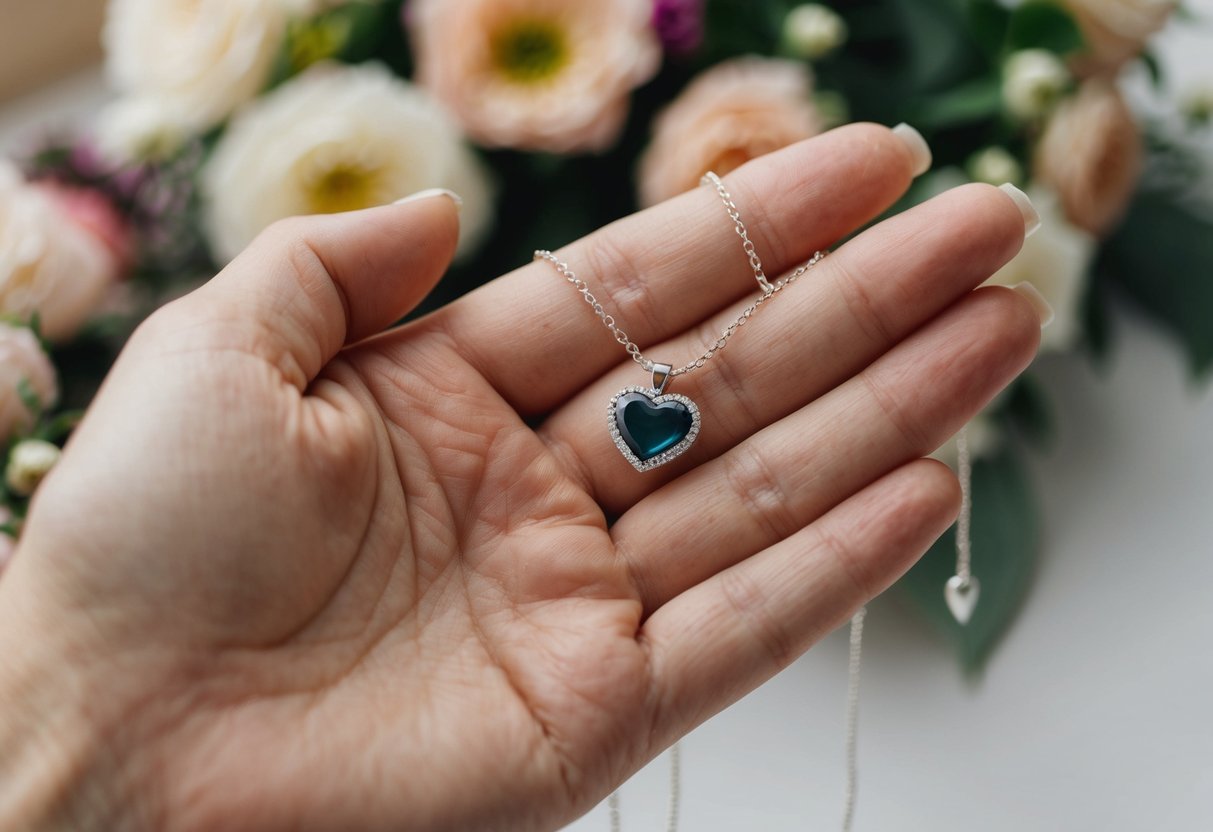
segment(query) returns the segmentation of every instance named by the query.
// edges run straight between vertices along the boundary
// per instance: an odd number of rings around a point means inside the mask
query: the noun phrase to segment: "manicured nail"
[[[932,154],[928,144],[919,131],[905,123],[901,123],[892,128],[892,133],[903,142],[911,154],[913,161],[913,175],[916,177],[924,173],[932,166]]]
[[[1026,193],[1010,183],[1004,183],[998,187],[1010,197],[1022,214],[1025,225],[1025,238],[1030,236],[1038,230],[1041,224],[1040,216]]]
[[[457,210],[461,208],[463,203],[462,198],[457,194],[450,190],[439,188],[432,188],[419,191],[396,201],[392,203],[397,205],[426,199],[441,195],[447,197],[454,203]]]
[[[1031,282],[1021,282],[1011,287],[1013,291],[1017,292],[1029,302],[1040,319],[1041,328],[1048,326],[1054,319],[1054,312],[1050,304]]]

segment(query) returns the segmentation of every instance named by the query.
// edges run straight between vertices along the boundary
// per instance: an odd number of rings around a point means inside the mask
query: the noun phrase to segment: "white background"
[[[860,796],[855,829],[961,832],[1213,830],[1213,392],[1192,387],[1175,345],[1132,312],[1117,314],[1117,347],[1107,370],[1098,373],[1079,358],[1045,358],[1036,367],[1056,405],[1060,439],[1053,454],[1032,464],[1044,512],[1044,553],[1035,588],[1016,625],[978,683],[965,682],[947,650],[917,618],[885,598],[872,605],[867,624],[860,731]],[[693,733],[683,743],[683,830],[826,830],[839,828],[843,777],[843,722],[847,646],[845,629],[833,634],[778,678]],[[88,75],[0,110],[0,151],[67,113],[87,113],[103,96],[98,76]],[[1180,90],[1200,79],[1213,84],[1213,29],[1207,23],[1165,35],[1162,54]],[[664,829],[667,773],[663,758],[640,773],[621,790],[626,830]],[[601,807],[568,828],[574,832],[608,829]],[[1213,18],[1213,0],[1200,0],[1189,6]]]

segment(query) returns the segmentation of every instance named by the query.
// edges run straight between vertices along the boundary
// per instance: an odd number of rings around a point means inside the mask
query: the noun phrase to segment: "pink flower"
[[[710,169],[723,176],[751,159],[820,133],[823,121],[810,99],[812,83],[808,68],[801,62],[747,56],[722,63],[700,74],[655,120],[653,140],[640,160],[639,175],[640,200],[646,207],[696,187],[702,175]]]
[[[1113,82],[1105,78],[1096,78],[1083,82],[1076,94],[1062,100],[1047,123],[1033,157],[1034,178],[1054,188],[1071,223],[1097,236],[1110,232],[1123,216],[1136,189],[1143,166],[1144,152],[1141,130],[1123,97]]]
[[[0,323],[0,446],[17,433],[31,427],[39,414],[31,412],[21,392],[24,385],[43,410],[53,406],[58,396],[58,385],[55,369],[32,331],[27,328]]]
[[[676,55],[684,55],[694,52],[702,43],[704,36],[704,0],[655,0],[653,11],[653,26],[667,52]]]
[[[409,6],[417,64],[417,81],[447,107],[471,138],[482,145],[564,153],[605,150],[615,141],[625,122],[631,90],[656,74],[662,51],[650,26],[653,0],[416,0]]]
[[[134,260],[134,241],[132,229],[112,201],[99,191],[90,188],[72,187],[48,180],[34,184],[55,203],[67,219],[93,235],[108,248],[120,270],[124,271]]]
[[[130,246],[113,209],[103,205],[103,198],[55,186],[27,183],[13,165],[0,161],[0,314],[27,321],[38,314],[44,336],[54,341],[69,339],[92,314],[118,276]]]

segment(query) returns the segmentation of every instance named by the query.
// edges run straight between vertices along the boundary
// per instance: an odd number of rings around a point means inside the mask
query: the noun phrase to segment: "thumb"
[[[449,265],[458,239],[460,198],[449,190],[425,190],[391,205],[339,214],[298,217],[276,222],[190,300],[211,305],[230,322],[233,314],[257,333],[250,342],[283,368],[298,368],[300,377],[290,379],[303,389],[341,348],[380,332],[414,308],[432,289]]]

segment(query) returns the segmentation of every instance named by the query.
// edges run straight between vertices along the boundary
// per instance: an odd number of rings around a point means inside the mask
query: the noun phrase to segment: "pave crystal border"
[[[681,455],[692,445],[700,430],[700,413],[696,404],[688,397],[675,393],[667,393],[659,395],[655,388],[636,386],[629,386],[615,394],[608,403],[608,423],[610,436],[624,458],[640,473],[659,467]],[[672,401],[678,402],[686,406],[692,417],[692,424],[686,436],[674,446],[647,460],[640,460],[628,446],[621,435],[616,422],[615,408],[619,397],[630,393],[639,393],[648,397],[654,405]]]

